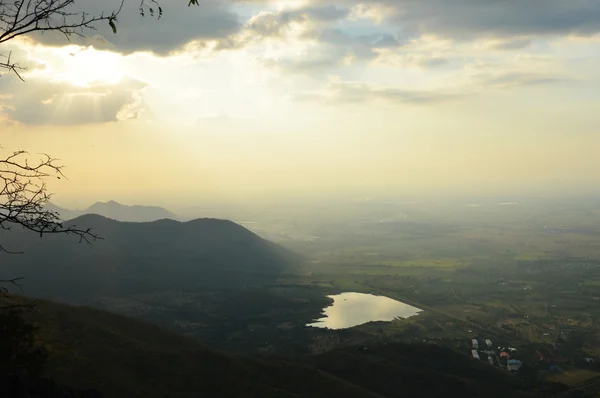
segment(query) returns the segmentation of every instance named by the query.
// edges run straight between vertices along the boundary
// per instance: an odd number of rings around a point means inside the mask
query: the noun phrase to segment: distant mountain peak
[[[70,220],[86,214],[96,214],[114,220],[128,222],[150,222],[165,219],[179,220],[177,215],[161,207],[155,206],[129,205],[124,205],[113,200],[105,202],[98,201],[86,209],[81,211],[74,211],[61,208],[51,203],[46,206],[46,209],[57,212],[63,220]]]
[[[100,201],[96,202],[89,207],[90,208],[98,207],[102,206],[119,207],[132,207],[130,206],[124,205],[113,200],[111,200],[104,202]]]

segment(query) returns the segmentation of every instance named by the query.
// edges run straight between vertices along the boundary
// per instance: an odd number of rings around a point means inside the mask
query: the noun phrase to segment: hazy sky
[[[551,192],[600,184],[600,129],[600,0],[534,0],[520,1],[468,0],[200,1],[201,7],[187,8],[187,0],[162,0],[164,15],[160,21],[139,17],[136,1],[127,1],[115,36],[104,24],[83,40],[66,43],[63,37],[48,35],[31,37],[0,48],[29,67],[25,83],[5,73],[0,80],[0,144],[7,150],[20,149],[51,154],[62,159],[69,179],[51,185],[60,204],[82,206],[94,201],[111,199],[140,204],[199,203],[203,198],[276,196],[301,192],[327,194],[341,190],[388,188],[407,195],[452,192],[505,192],[527,189]],[[116,1],[78,0],[77,6],[87,10],[112,9]]]

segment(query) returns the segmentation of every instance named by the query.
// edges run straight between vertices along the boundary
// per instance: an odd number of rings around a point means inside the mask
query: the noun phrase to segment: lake
[[[418,314],[422,310],[396,300],[386,297],[360,293],[348,292],[337,295],[333,295],[327,296],[335,300],[332,305],[324,309],[324,317],[316,320],[306,326],[334,329],[341,329],[353,327],[373,321],[391,321],[398,318],[407,318]]]

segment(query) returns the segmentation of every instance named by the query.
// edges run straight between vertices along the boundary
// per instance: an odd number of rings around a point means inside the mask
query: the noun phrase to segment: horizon
[[[215,396],[330,398],[477,396],[493,397],[591,396],[600,391],[600,129],[600,0],[117,0],[0,0],[0,355],[0,395],[146,398]]]
[[[583,195],[598,194],[600,161],[594,151],[600,144],[595,116],[600,108],[600,27],[587,17],[599,11],[597,5],[579,0],[568,6],[557,0],[550,6],[535,1],[526,6],[505,4],[504,8],[433,0],[413,3],[340,1],[257,1],[250,3],[203,1],[197,9],[188,9],[184,1],[167,5],[162,19],[140,18],[136,7],[125,6],[116,36],[104,24],[92,35],[69,43],[55,35],[32,36],[3,45],[25,67],[23,83],[14,74],[4,74],[0,84],[0,119],[4,151],[24,149],[34,153],[46,152],[62,160],[67,178],[48,185],[58,201],[73,206],[100,198],[183,206],[200,201],[261,201],[298,196],[333,196],[386,190],[412,197],[471,195]],[[98,8],[88,0],[80,6]],[[436,22],[441,9],[446,19]],[[101,4],[109,10],[116,1]]]

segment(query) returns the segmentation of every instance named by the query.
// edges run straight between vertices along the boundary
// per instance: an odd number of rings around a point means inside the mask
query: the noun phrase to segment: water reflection
[[[317,320],[313,323],[306,325],[309,326],[333,329],[341,329],[348,328],[373,321],[391,321],[397,318],[407,318],[418,314],[422,310],[387,297],[360,293],[347,292],[337,295],[327,296],[335,300],[332,305],[324,309],[324,317]]]

